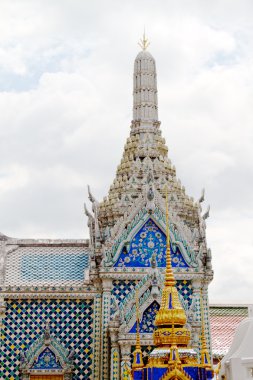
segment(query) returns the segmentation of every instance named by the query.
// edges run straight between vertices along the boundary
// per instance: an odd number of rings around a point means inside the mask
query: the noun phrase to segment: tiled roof
[[[5,286],[29,286],[52,285],[56,286],[67,285],[79,285],[83,283],[85,271],[88,269],[89,261],[89,251],[88,247],[69,245],[65,246],[48,244],[50,245],[40,245],[20,246],[8,253],[7,256],[5,276]]]
[[[9,238],[8,237],[0,232],[0,241],[5,241]]]
[[[231,345],[234,335],[236,328],[241,321],[248,316],[248,305],[210,305],[210,319],[212,342],[212,352],[214,357],[219,358],[223,357],[228,351]]]

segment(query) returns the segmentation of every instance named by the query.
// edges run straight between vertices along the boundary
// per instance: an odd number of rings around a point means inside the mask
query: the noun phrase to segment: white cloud
[[[17,164],[14,164],[6,167],[5,166],[5,170],[1,171],[0,174],[0,196],[2,196],[6,193],[9,193],[15,189],[15,191],[20,190],[20,188],[23,188],[27,186],[28,182],[29,174],[27,170],[28,169]]]

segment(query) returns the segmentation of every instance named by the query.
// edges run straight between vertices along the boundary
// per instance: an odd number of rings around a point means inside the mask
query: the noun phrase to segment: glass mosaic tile
[[[75,367],[73,380],[91,379],[93,348],[93,300],[57,300],[47,299],[45,300],[8,300],[2,335],[2,342],[1,363],[3,363],[3,380],[19,380],[19,356],[20,350],[27,351],[32,343],[34,342],[43,334],[45,322],[49,322],[51,334],[69,351],[74,350],[75,354],[74,361]]]

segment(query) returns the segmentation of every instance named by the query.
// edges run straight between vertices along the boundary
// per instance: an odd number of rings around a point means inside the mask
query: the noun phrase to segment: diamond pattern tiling
[[[189,308],[192,302],[192,295],[193,293],[191,281],[187,280],[177,280],[176,283],[177,288],[179,292],[182,296],[185,302],[186,301],[188,305]]]
[[[123,301],[123,300],[135,287],[138,282],[139,281],[133,280],[113,280],[113,286],[112,293],[116,298],[119,303]]]
[[[20,350],[28,350],[31,344],[35,341],[42,335],[45,322],[49,321],[51,333],[68,351],[75,350],[75,355],[74,361],[75,367],[73,380],[91,379],[92,371],[93,341],[93,300],[57,300],[48,299],[44,300],[8,300],[1,340],[2,342],[1,363],[3,363],[3,380],[19,380],[19,354]]]

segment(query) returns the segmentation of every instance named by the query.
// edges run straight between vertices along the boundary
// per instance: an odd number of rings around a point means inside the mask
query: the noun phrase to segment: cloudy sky
[[[137,0],[92,0],[0,0],[0,231],[8,236],[44,238],[87,238],[86,222],[83,213],[83,201],[87,200],[87,183],[99,200],[106,195],[122,153],[132,117],[132,79],[133,61],[139,50],[137,43],[145,25],[147,34],[151,42],[150,49],[157,62],[159,99],[159,113],[163,134],[167,141],[170,157],[177,168],[177,174],[191,196],[198,199],[202,188],[206,188],[206,202],[204,206],[211,205],[210,217],[207,222],[208,245],[212,250],[215,275],[210,291],[210,302],[253,303],[253,236],[252,232],[253,210],[252,190],[253,186],[253,0]]]

